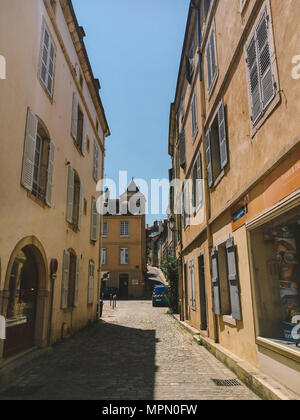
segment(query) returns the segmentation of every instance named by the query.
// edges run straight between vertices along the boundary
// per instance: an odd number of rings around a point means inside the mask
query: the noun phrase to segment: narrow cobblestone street
[[[51,400],[55,399],[122,400],[241,400],[253,400],[259,398],[244,386],[224,387],[217,387],[212,379],[232,379],[236,376],[217,360],[204,348],[192,341],[192,336],[180,327],[174,319],[167,312],[166,308],[153,308],[150,301],[119,301],[116,311],[109,308],[109,302],[105,301],[103,321],[80,332],[67,341],[56,346],[52,355],[39,362],[30,372],[21,377],[0,395],[0,399],[40,399]]]

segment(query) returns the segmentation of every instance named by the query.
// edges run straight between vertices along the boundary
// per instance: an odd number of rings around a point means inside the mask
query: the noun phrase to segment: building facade
[[[1,80],[0,121],[1,151],[0,156],[1,176],[0,187],[1,194],[0,225],[0,314],[6,318],[6,340],[0,340],[0,363],[11,356],[36,346],[44,347],[68,336],[96,319],[99,296],[100,252],[100,223],[95,204],[99,194],[96,190],[97,181],[103,176],[105,138],[110,134],[99,92],[100,85],[98,80],[94,78],[83,40],[85,35],[83,28],[79,26],[70,0],[29,0],[25,2],[14,2],[3,0],[0,6],[0,50],[6,58],[7,68],[6,80]],[[22,17],[16,26],[16,15]]]
[[[300,90],[292,58],[297,55],[299,32],[296,22],[300,14],[300,5],[297,0],[235,1],[191,1],[175,97],[170,114],[169,153],[172,157],[174,178],[191,181],[174,190],[174,206],[184,208],[183,216],[174,210],[175,229],[178,239],[177,254],[180,272],[180,316],[200,331],[202,336],[219,344],[221,348],[262,371],[300,395],[300,351],[299,347],[300,295],[299,271],[300,257],[300,120],[296,116],[299,110]]]
[[[145,197],[140,192],[133,179],[126,192],[120,196],[118,200],[108,198],[104,205],[104,212],[102,234],[102,279],[104,274],[108,272],[108,280],[102,282],[102,287],[115,287],[118,289],[120,298],[134,297],[136,298],[144,296],[145,286],[145,277],[147,272],[146,255],[145,202]]]

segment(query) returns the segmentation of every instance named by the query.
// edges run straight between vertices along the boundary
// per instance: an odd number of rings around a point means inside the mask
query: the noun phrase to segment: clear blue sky
[[[169,114],[170,104],[174,99],[178,72],[189,4],[189,0],[73,0],[74,8],[80,25],[84,27],[86,34],[85,42],[95,77],[99,78],[101,85],[100,93],[112,135],[107,140],[107,151],[105,163],[105,177],[118,180],[118,170],[127,170],[129,181],[132,177],[145,179],[150,184],[152,178],[167,178],[171,163],[168,153]],[[149,215],[146,222],[150,224],[155,220],[160,219],[164,215]]]

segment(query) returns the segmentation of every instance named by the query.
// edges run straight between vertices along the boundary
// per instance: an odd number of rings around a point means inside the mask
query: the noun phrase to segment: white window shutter
[[[74,196],[74,171],[69,165],[68,167],[68,177],[67,196],[67,204],[66,215],[66,219],[69,223],[73,223],[73,216]]]
[[[79,258],[80,257],[76,256],[76,269],[75,280],[74,297],[74,307],[77,307],[78,305],[78,300],[79,282]]]
[[[80,181],[79,194],[79,198],[78,219],[78,226],[77,226],[80,231],[81,225],[82,213],[83,195],[83,185]]]
[[[265,11],[256,31],[258,58],[260,78],[261,83],[262,103],[263,109],[265,110],[273,99],[276,93],[273,72],[272,67],[270,47],[269,36],[269,29],[268,16],[266,11]]]
[[[38,124],[38,120],[35,114],[28,107],[27,116],[26,129],[25,136],[22,173],[21,182],[22,184],[27,190],[32,191],[33,181],[34,167],[34,163],[36,143],[37,130]]]
[[[62,282],[61,303],[61,308],[65,310],[68,306],[68,298],[69,278],[70,258],[70,254],[66,251],[64,251],[63,259],[62,274]]]
[[[200,153],[198,153],[196,163],[197,171],[196,196],[196,200],[197,206],[203,203],[203,181],[202,176],[203,178],[202,163],[202,158]]]
[[[212,77],[212,81],[211,81],[213,84],[216,75],[217,69],[216,51],[215,44],[215,29],[213,28],[211,32],[210,39],[211,57],[211,65]]]
[[[228,163],[228,150],[227,137],[227,133],[226,120],[224,103],[223,99],[222,99],[219,106],[218,113],[218,117],[219,137],[220,153],[221,169],[224,169],[225,167]]]
[[[211,252],[212,264],[212,284],[213,306],[213,310],[214,314],[219,315],[221,315],[222,310],[221,309],[220,285],[219,274],[218,257],[218,253],[216,249],[217,248],[213,248]]]
[[[259,76],[258,62],[256,46],[256,36],[254,35],[251,40],[247,48],[247,62],[249,82],[249,92],[251,100],[251,116],[252,124],[254,125],[262,115],[262,111],[261,90]]]
[[[213,183],[213,173],[212,162],[211,143],[211,129],[209,129],[205,136],[205,140],[206,156],[207,172],[208,182],[208,186],[211,187],[212,187]]]
[[[92,209],[91,234],[91,240],[95,242],[98,240],[99,219],[99,217],[97,209],[97,203],[95,199],[93,199],[92,202]]]
[[[86,154],[86,118],[83,114],[83,123],[82,136],[82,140],[81,151],[84,157]]]
[[[54,142],[50,140],[49,149],[48,167],[47,176],[46,198],[46,203],[50,208],[52,205],[52,198],[53,184],[54,166],[55,146]]]
[[[71,130],[71,134],[75,141],[77,142],[77,138],[78,120],[78,96],[76,92],[73,92],[72,112]]]
[[[206,55],[207,65],[208,83],[208,89],[209,91],[212,84],[212,73],[211,56],[211,52],[210,39],[209,37],[206,49]]]
[[[94,168],[93,175],[95,180],[98,180],[98,175],[99,159],[99,149],[95,142],[94,145]]]

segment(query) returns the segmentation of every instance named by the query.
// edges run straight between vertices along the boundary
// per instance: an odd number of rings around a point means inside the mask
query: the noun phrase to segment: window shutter
[[[94,145],[94,166],[93,175],[95,180],[98,180],[98,174],[99,158],[99,149],[95,142]]]
[[[94,299],[94,263],[91,261],[90,260],[89,267],[89,278],[88,295],[88,304],[92,304]]]
[[[54,166],[55,146],[54,142],[50,140],[49,149],[48,167],[47,176],[46,198],[46,203],[50,208],[52,205],[52,198],[53,182]]]
[[[28,108],[27,114],[27,118],[25,136],[23,158],[23,162],[21,182],[22,184],[27,190],[32,191],[33,181],[34,167],[34,163],[36,143],[37,130],[38,124],[38,120],[35,114]]]
[[[251,100],[251,116],[252,124],[254,125],[262,115],[262,107],[260,86],[258,66],[256,46],[256,36],[254,35],[250,42],[250,43],[247,49],[247,61],[249,80],[249,89]]]
[[[185,226],[189,226],[190,224],[190,202],[189,185],[189,181],[185,181],[184,184],[184,208],[183,210],[185,214]]]
[[[273,99],[275,95],[275,86],[272,67],[271,58],[270,46],[268,33],[269,29],[268,16],[266,11],[265,11],[256,31],[259,69],[261,85],[262,100],[262,104],[264,111]]]
[[[86,154],[86,118],[83,114],[83,121],[82,136],[82,140],[81,151],[84,157]]]
[[[185,136],[185,132],[184,130],[180,133],[179,138],[179,147],[180,161],[180,165],[183,169],[185,167],[186,161],[186,153]]]
[[[216,57],[215,38],[215,29],[213,28],[211,32],[210,39],[211,57],[211,76],[212,78],[211,83],[213,83],[216,75],[217,66],[216,63]]]
[[[227,133],[226,120],[225,113],[224,100],[222,99],[219,106],[218,113],[219,138],[220,150],[221,169],[224,169],[228,162],[228,152]]]
[[[213,174],[212,163],[211,144],[211,129],[209,129],[205,136],[206,156],[207,169],[208,185],[210,187],[212,187],[213,183]]]
[[[203,181],[202,160],[201,155],[202,154],[198,153],[196,162],[197,172],[196,193],[196,202],[197,206],[203,203]]]
[[[234,238],[229,238],[226,244],[227,255],[228,269],[228,274],[229,288],[231,304],[232,312],[232,317],[237,320],[242,320],[240,297],[238,278],[237,266],[236,257],[236,249],[234,243]]]
[[[213,248],[211,252],[212,264],[212,282],[213,304],[213,312],[217,315],[221,315],[221,308],[220,287],[219,278],[218,257],[218,253],[216,249],[217,248]]]
[[[191,67],[190,59],[188,55],[185,56],[186,64],[186,78],[189,84],[191,84],[192,80]]]
[[[99,216],[97,211],[97,207],[96,203],[97,203],[95,199],[93,199],[92,202],[92,214],[91,233],[91,240],[95,242],[98,240],[98,232]]]
[[[76,92],[73,92],[72,112],[71,130],[71,134],[75,141],[77,142],[77,138],[78,120],[78,97]]]
[[[191,297],[190,302],[191,300],[191,305],[194,309],[195,305],[195,292],[194,275],[194,262],[192,259],[190,262],[190,277],[191,293]]]
[[[193,139],[196,134],[197,130],[197,98],[195,93],[194,92],[192,103],[192,131]]]
[[[78,305],[78,300],[79,282],[79,258],[80,257],[76,256],[76,269],[75,280],[74,297],[74,307],[77,307]]]
[[[62,282],[61,303],[61,308],[65,310],[68,306],[68,296],[69,278],[70,258],[70,254],[66,251],[64,251],[63,259],[62,276]]]
[[[79,196],[79,200],[78,207],[79,205],[78,212],[78,226],[77,226],[80,231],[81,225],[82,212],[83,194],[83,185],[80,181]]]
[[[69,223],[73,223],[73,216],[74,196],[74,171],[69,165],[68,168],[68,177],[67,196],[67,202],[66,219]]]
[[[208,80],[208,90],[210,90],[212,83],[212,75],[211,58],[211,52],[210,39],[209,37],[206,49],[207,68]]]
[[[129,262],[129,250],[127,247],[125,250],[125,264],[128,264]]]

